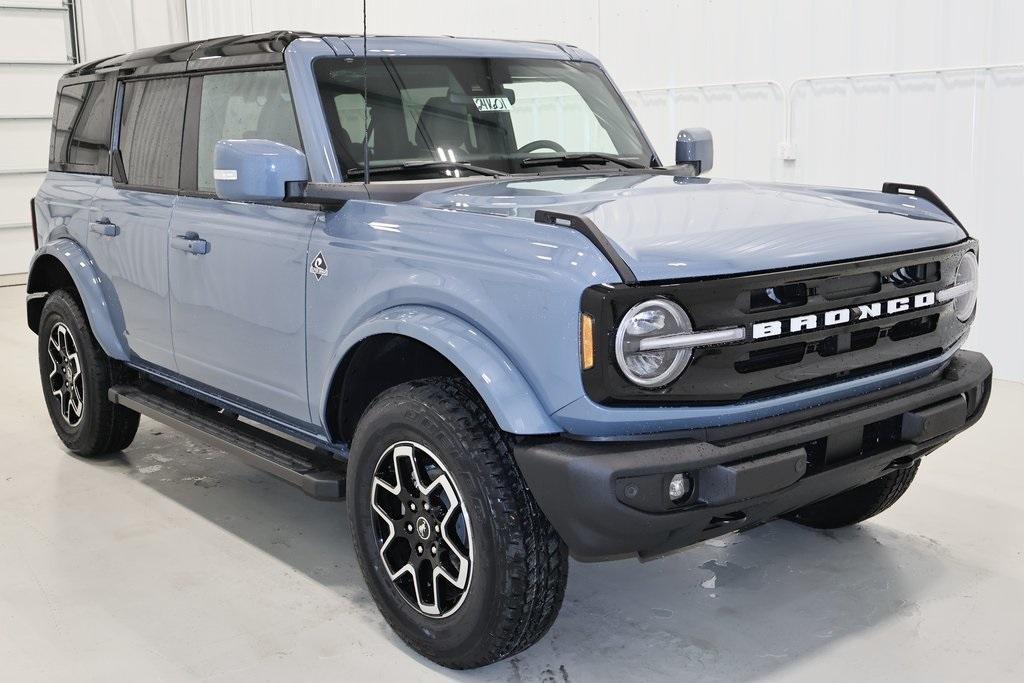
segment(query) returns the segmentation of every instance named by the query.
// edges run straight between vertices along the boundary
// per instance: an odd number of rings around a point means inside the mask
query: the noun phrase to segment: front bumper
[[[984,412],[990,392],[992,369],[987,359],[979,353],[959,351],[942,371],[904,387],[902,391],[882,391],[773,418],[726,427],[674,433],[672,440],[613,442],[588,442],[565,439],[526,439],[515,446],[515,457],[537,502],[577,558],[598,559],[631,554],[656,555],[734,530],[747,528],[875,479],[892,470],[908,466],[978,420]],[[681,505],[668,500],[667,483],[674,473],[686,473],[694,491]]]

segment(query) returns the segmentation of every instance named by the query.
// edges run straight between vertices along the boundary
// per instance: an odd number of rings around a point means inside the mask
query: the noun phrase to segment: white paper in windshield
[[[507,97],[473,97],[474,104],[478,110],[483,112],[490,111],[508,111],[512,109],[512,104]]]

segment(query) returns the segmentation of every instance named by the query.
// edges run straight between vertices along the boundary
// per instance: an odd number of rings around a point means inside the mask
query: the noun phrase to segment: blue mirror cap
[[[676,165],[691,163],[698,165],[697,173],[705,173],[713,167],[713,140],[711,132],[707,128],[699,127],[680,129],[676,141]]]
[[[274,141],[259,139],[227,140],[217,141],[214,154],[214,183],[217,196],[223,199],[238,201],[282,201],[286,195],[286,184],[292,182],[304,182],[309,180],[308,166],[304,153],[297,149]]]

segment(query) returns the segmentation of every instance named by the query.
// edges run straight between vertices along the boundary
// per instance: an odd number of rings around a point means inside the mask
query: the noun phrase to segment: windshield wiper
[[[462,162],[432,160],[434,161],[423,160],[425,161],[411,161],[400,164],[375,167],[370,168],[370,175],[380,173],[396,173],[408,170],[463,170],[478,174],[497,177],[509,174],[497,170]],[[347,170],[347,174],[351,176],[362,174],[363,168],[353,168]]]
[[[591,163],[614,163],[626,168],[644,168],[644,165],[638,162],[626,159],[610,154],[594,152],[590,153],[574,153],[523,158],[520,163],[523,168],[534,166],[545,165],[585,165]]]

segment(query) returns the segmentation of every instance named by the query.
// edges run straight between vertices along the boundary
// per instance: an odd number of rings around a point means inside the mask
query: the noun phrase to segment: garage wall
[[[187,41],[185,4],[183,0],[76,0],[78,11],[79,34],[83,61],[89,61],[141,48]]]
[[[42,179],[47,163],[49,135],[49,121],[54,99],[53,83],[73,60],[67,9],[57,0],[41,0],[37,2],[5,2],[0,5],[0,36],[0,105],[0,274],[24,270],[31,250],[28,203]]]
[[[3,0],[0,5],[0,128],[0,275],[25,271],[32,252],[32,242],[28,204],[42,180],[47,166],[50,123],[57,80],[71,66],[72,47],[69,12],[73,12],[77,30],[78,60],[86,61],[147,46],[186,40],[185,3],[154,0],[80,0],[68,5],[60,0]]]

